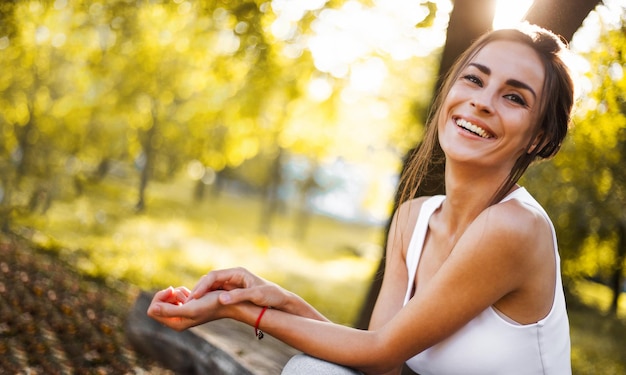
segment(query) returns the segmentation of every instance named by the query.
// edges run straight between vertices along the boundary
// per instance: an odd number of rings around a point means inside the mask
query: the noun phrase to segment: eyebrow
[[[507,79],[506,84],[516,88],[528,90],[534,97],[536,99],[537,96],[534,90],[530,86],[525,83],[515,79]],[[475,67],[483,73],[489,75],[491,74],[491,69],[484,65],[477,63],[472,62],[467,65]]]

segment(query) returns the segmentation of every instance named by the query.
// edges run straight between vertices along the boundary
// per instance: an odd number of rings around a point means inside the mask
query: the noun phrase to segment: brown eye
[[[482,87],[482,81],[476,76],[472,74],[468,74],[463,76],[462,79],[466,80],[479,86]]]
[[[526,103],[524,99],[520,96],[516,94],[509,94],[504,97],[514,102],[523,106],[526,106]]]

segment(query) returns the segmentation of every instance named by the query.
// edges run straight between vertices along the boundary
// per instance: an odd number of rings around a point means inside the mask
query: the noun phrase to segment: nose
[[[470,101],[471,106],[475,108],[476,110],[485,114],[489,114],[493,113],[493,105],[492,103],[493,99],[493,95],[487,90],[481,90],[480,92],[476,92]]]

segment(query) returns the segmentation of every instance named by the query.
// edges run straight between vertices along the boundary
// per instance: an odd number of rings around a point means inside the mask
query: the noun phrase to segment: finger
[[[157,302],[153,301],[149,306],[147,311],[147,315],[152,318],[157,319],[165,315],[163,315],[164,306],[175,306],[177,305],[173,305],[169,302]]]
[[[199,298],[210,291],[211,291],[214,286],[213,277],[208,274],[201,278],[199,282],[193,287],[190,293],[187,297],[185,302],[195,298]],[[219,286],[214,288],[219,289]]]
[[[170,302],[175,301],[174,292],[174,288],[170,286],[170,287],[167,288],[160,291],[156,292],[153,298],[152,302]]]
[[[173,297],[175,298],[175,302],[178,303],[184,303],[191,292],[185,287],[178,287],[180,288],[175,288],[173,291]]]
[[[205,294],[213,290],[221,289],[221,284],[224,283],[220,281],[220,276],[219,276],[221,272],[217,271],[212,271],[207,274],[203,276],[200,280],[194,287],[189,295],[188,299],[195,298],[200,298]]]
[[[232,269],[215,270],[202,277],[198,284],[192,289],[190,297],[188,299],[201,297],[208,292],[220,289],[225,289],[230,290],[234,288],[244,288],[248,286],[247,277],[250,275],[248,271],[242,268],[230,268]]]
[[[225,291],[218,296],[219,302],[224,305],[235,304],[241,302],[250,302],[259,306],[268,306],[273,304],[270,304],[271,294],[264,293],[265,287],[253,287],[249,288],[241,288],[233,289],[229,291]]]
[[[164,305],[169,305],[173,304],[177,305],[182,303],[181,297],[185,298],[184,297],[185,287],[174,288],[170,286],[167,288],[160,291],[156,292],[148,308],[147,314],[152,317],[160,316]]]

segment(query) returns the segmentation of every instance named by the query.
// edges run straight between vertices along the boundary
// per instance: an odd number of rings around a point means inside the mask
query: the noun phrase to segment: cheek
[[[458,84],[456,84],[451,87],[442,104],[443,109],[444,108],[449,108],[454,105],[460,101],[466,96],[467,96]]]
[[[438,115],[438,119],[437,124],[440,128],[444,124],[452,111],[461,100],[459,95],[459,91],[454,89],[454,86],[448,93],[443,102],[439,110]]]
[[[537,126],[536,118],[528,113],[523,111],[511,111],[507,112],[500,112],[503,113],[508,113],[508,115],[502,120],[509,124],[509,128],[514,132],[518,134],[519,137],[526,139],[528,142],[534,131]]]
[[[532,142],[536,136],[534,136],[533,128],[526,128],[520,135],[520,139],[518,147],[519,152],[521,153],[525,153],[531,150],[532,150]],[[529,146],[530,144],[530,148],[529,150]]]
[[[442,147],[444,142],[445,144],[446,132],[448,131],[452,128],[448,126],[447,125],[448,116],[446,116],[446,112],[444,112],[442,107],[442,111],[441,111],[436,119],[437,131],[437,137],[439,142]]]

